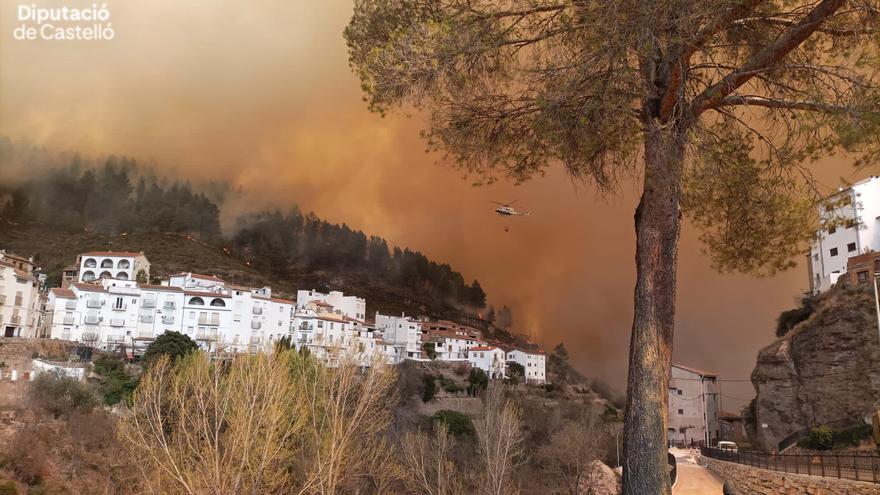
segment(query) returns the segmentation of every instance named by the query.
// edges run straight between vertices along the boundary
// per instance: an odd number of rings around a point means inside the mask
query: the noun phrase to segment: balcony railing
[[[73,325],[75,322],[75,318],[72,316],[65,316],[63,319],[63,325]]]
[[[103,301],[101,300],[93,299],[89,299],[87,302],[87,307],[90,308],[99,308],[103,305]]]
[[[111,326],[116,327],[120,327],[124,326],[126,320],[122,319],[111,319],[109,323],[110,325]]]
[[[86,315],[84,319],[84,323],[90,325],[97,325],[100,321],[100,317],[96,315]]]
[[[82,341],[91,342],[97,341],[99,336],[100,335],[96,332],[83,332],[82,335]]]
[[[218,335],[216,331],[199,331],[196,335],[196,340],[209,341],[214,341],[218,340]]]
[[[263,340],[263,336],[251,336],[250,341],[251,345],[257,345],[262,344]]]
[[[198,325],[209,326],[220,326],[220,320],[219,315],[216,316],[209,317],[205,316],[200,316],[198,320]]]
[[[125,337],[126,336],[117,334],[118,335],[108,335],[106,339],[107,343],[118,343],[123,342],[125,341]]]
[[[112,310],[115,311],[123,311],[127,310],[127,304],[115,305],[115,303],[112,307]]]
[[[257,315],[261,315],[263,312],[262,307],[260,306],[254,306],[253,309],[253,314]]]
[[[154,316],[151,314],[140,315],[140,322],[143,323],[153,323],[154,321]]]
[[[146,298],[148,299],[144,299],[142,307],[147,308],[153,308],[157,305],[155,299]]]
[[[140,339],[145,340],[150,339],[154,339],[154,333],[150,330],[139,330],[137,333],[137,337]]]
[[[254,329],[260,329],[261,327],[261,322],[257,321],[252,321],[251,324],[251,328]]]
[[[162,319],[162,323],[168,325],[173,324],[174,322],[174,316],[172,315],[163,315]]]
[[[168,309],[171,310],[175,309],[176,305],[174,301],[166,301],[164,304],[164,309]]]
[[[74,300],[67,300],[65,304],[65,309],[70,310],[74,310],[76,307],[76,301]]]

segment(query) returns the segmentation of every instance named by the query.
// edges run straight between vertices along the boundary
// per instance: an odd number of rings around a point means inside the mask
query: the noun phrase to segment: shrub
[[[441,387],[447,392],[452,393],[457,393],[466,389],[455,381],[443,375],[439,375],[439,379]]]
[[[776,336],[781,337],[785,335],[798,324],[809,318],[815,310],[815,299],[811,297],[804,297],[801,301],[801,306],[781,313],[777,321]]]
[[[452,410],[439,410],[432,418],[433,423],[440,422],[446,424],[449,433],[458,436],[475,436],[475,429],[471,418],[460,412]]]
[[[488,389],[488,376],[481,368],[472,368],[468,377],[469,386],[468,387],[468,391],[471,396],[476,396],[479,392]]]
[[[434,360],[437,358],[436,345],[432,342],[424,342],[422,348],[425,353],[429,359]]]
[[[112,406],[130,397],[137,385],[137,379],[130,377],[125,370],[125,365],[123,361],[116,357],[105,355],[101,355],[94,363],[94,369],[95,373],[101,375],[100,384],[98,388],[98,393],[102,396],[104,404]]]
[[[49,373],[42,373],[30,384],[29,397],[33,404],[56,417],[69,414],[76,411],[89,411],[95,406],[95,396],[91,387],[87,384],[72,378]]]
[[[176,331],[167,331],[156,338],[148,347],[144,355],[144,361],[149,364],[155,362],[157,358],[163,355],[169,355],[173,360],[185,356],[198,349],[198,344],[188,336]]]
[[[423,389],[422,398],[423,402],[427,403],[434,399],[436,392],[437,386],[436,388],[435,378],[431,375],[425,374],[423,378]]]
[[[18,489],[16,484],[12,481],[5,481],[0,483],[0,495],[18,495]]]
[[[833,446],[833,432],[828,426],[821,426],[812,429],[808,437],[800,442],[799,445],[809,448],[820,450],[830,450]]]
[[[5,453],[4,457],[5,465],[14,472],[19,480],[29,485],[37,485],[41,483],[45,474],[45,467],[44,460],[47,456],[44,445],[45,445],[37,426],[28,426],[16,433]]]

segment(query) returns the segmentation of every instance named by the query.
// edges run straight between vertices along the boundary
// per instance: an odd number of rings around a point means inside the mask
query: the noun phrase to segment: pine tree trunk
[[[675,307],[676,269],[680,224],[680,208],[684,139],[685,132],[674,124],[664,128],[653,121],[646,124],[644,187],[641,199],[635,214],[637,279],[634,298],[635,307],[630,347],[628,384],[624,431],[623,485],[625,495],[671,494],[667,464],[667,381],[672,350]]]

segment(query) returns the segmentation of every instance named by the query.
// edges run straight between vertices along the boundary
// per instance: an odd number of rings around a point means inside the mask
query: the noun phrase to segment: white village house
[[[502,348],[491,345],[473,347],[467,350],[469,364],[473,367],[481,369],[492,379],[501,379],[506,377],[506,353]]]
[[[377,312],[375,322],[376,330],[382,339],[392,344],[395,350],[395,364],[405,359],[423,359],[422,340],[422,322],[414,318],[404,315],[396,316],[382,315]]]
[[[41,285],[40,278],[36,275],[32,258],[26,258],[0,250],[0,336],[11,337],[37,337],[40,329],[42,309]]]
[[[542,351],[538,350],[527,350],[516,348],[507,352],[506,361],[521,364],[524,370],[526,383],[531,383],[542,384],[546,382],[546,357]]]
[[[880,251],[880,177],[873,176],[840,190],[823,201],[818,212],[821,229],[816,232],[808,257],[807,267],[810,277],[810,291],[814,294],[826,291],[847,271],[849,258],[874,251]]]
[[[683,365],[673,363],[670,368],[670,374],[668,382],[668,438],[671,445],[686,445],[702,443],[711,446],[716,444],[720,435],[718,416],[720,409],[717,377],[714,373]]]

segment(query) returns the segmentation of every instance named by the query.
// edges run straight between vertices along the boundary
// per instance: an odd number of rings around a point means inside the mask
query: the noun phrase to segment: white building
[[[366,318],[366,303],[365,299],[355,296],[345,296],[341,291],[332,291],[326,294],[313,290],[297,290],[296,302],[299,308],[303,308],[309,303],[319,301],[325,302],[344,315],[350,318],[363,322]]]
[[[492,379],[498,379],[505,378],[506,374],[506,354],[504,350],[495,346],[488,345],[486,346],[478,346],[470,348],[467,352],[468,360],[472,367],[480,368]]]
[[[34,273],[33,261],[2,251],[0,255],[0,327],[1,335],[7,337],[36,337],[41,324],[41,312],[43,302],[40,291],[41,285],[39,279]]]
[[[145,282],[149,282],[150,263],[143,253],[103,251],[92,251],[80,255],[75,266],[78,270],[77,281],[82,282],[90,282],[100,278],[105,278],[121,280],[141,280]]]
[[[514,362],[523,366],[525,375],[525,382],[543,384],[546,380],[546,358],[543,352],[539,350],[531,350],[513,349],[508,352],[506,358],[508,362]]]
[[[817,294],[830,288],[847,270],[847,260],[851,257],[873,251],[880,251],[880,177],[870,177],[837,192],[824,200],[818,212],[821,228],[815,235],[808,259],[811,292]]]
[[[445,361],[468,361],[467,351],[474,347],[487,345],[487,343],[466,332],[453,330],[434,330],[423,334],[423,341],[434,346],[434,350],[437,359]]]
[[[668,382],[668,438],[671,445],[686,445],[702,443],[711,446],[717,443],[720,433],[718,414],[720,408],[716,374],[695,368],[673,363],[670,368],[670,374]]]
[[[406,315],[396,316],[382,315],[377,312],[375,321],[376,331],[380,334],[382,339],[392,344],[395,349],[395,364],[405,359],[422,359],[422,322]]]

